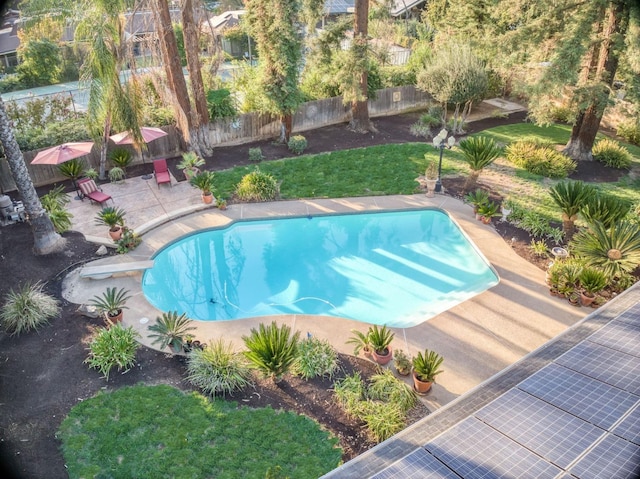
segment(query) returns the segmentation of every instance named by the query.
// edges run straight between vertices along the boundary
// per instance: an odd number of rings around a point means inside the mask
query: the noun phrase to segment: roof
[[[395,478],[564,477],[623,478],[640,477],[640,321],[640,283],[596,311],[574,326],[498,375],[397,435],[323,477],[391,479]]]
[[[424,3],[427,0],[393,0],[392,5],[390,9],[391,16],[396,17],[404,14],[414,8]]]

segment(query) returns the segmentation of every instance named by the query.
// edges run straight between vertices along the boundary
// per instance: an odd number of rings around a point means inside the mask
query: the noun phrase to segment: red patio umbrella
[[[144,142],[147,143],[167,135],[167,133],[160,128],[150,127],[141,127],[140,129]],[[132,144],[134,142],[130,132],[126,131],[110,136],[116,145]]]
[[[56,165],[87,155],[91,150],[94,144],[93,142],[70,142],[38,152],[34,159],[33,159],[30,164],[52,165]]]

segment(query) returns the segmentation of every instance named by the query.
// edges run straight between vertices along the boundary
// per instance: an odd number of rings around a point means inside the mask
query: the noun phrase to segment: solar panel
[[[640,398],[630,393],[556,364],[552,363],[528,378],[518,385],[518,388],[580,418],[607,430],[627,412]]]
[[[564,411],[518,389],[512,389],[507,392],[477,412],[475,416],[520,444],[563,468],[567,467],[603,435],[605,431]]]
[[[612,435],[607,435],[605,439],[589,452],[570,469],[570,473],[580,478],[606,479],[637,479],[640,475],[640,447],[616,436]]]
[[[627,322],[637,324],[635,325],[640,325],[640,303],[633,306],[617,317],[615,319],[619,321]]]
[[[459,476],[449,469],[425,450],[421,448],[413,452],[372,477],[372,479],[391,479],[395,478],[412,479],[459,479]]]
[[[614,320],[590,336],[588,340],[635,356],[640,357],[640,325],[629,322],[625,322]]]
[[[612,432],[618,436],[628,440],[640,446],[640,400],[638,405],[619,425],[614,428]]]
[[[438,459],[462,477],[481,479],[499,477],[522,477],[553,478],[560,474],[561,470],[505,436],[473,417],[469,417],[426,444],[425,448]]]
[[[576,371],[640,396],[640,358],[588,341],[583,341],[559,357],[555,362]]]

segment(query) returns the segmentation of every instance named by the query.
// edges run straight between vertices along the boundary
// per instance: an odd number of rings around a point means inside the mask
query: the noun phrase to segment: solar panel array
[[[476,412],[405,457],[375,475],[374,479],[417,478],[495,478],[499,477],[574,478],[640,478],[640,304],[636,304],[549,364]]]

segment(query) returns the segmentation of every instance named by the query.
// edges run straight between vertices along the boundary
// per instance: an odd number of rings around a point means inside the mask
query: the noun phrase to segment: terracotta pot
[[[581,302],[583,306],[589,306],[594,302],[595,298],[595,296],[589,296],[585,293],[583,292],[582,291],[580,296],[581,298]]]
[[[207,204],[212,204],[214,198],[212,193],[204,194],[204,192],[201,196],[204,203]]]
[[[123,233],[123,231],[122,227],[118,226],[117,227],[109,230],[109,235],[114,242],[119,240],[121,237]]]
[[[123,319],[123,309],[119,310],[118,314],[114,316],[111,316],[107,313],[105,313],[105,320],[108,326],[121,322]]]
[[[367,348],[363,348],[362,351],[365,358],[372,359],[372,350]]]
[[[476,212],[475,215],[475,219],[479,221],[483,220],[482,219],[482,215],[480,215],[480,214]]]
[[[381,365],[385,365],[389,363],[393,356],[392,350],[390,346],[387,349],[387,354],[380,354],[374,350],[373,351],[372,355],[375,362]]]
[[[402,376],[408,376],[410,373],[411,372],[409,368],[403,369],[398,369],[397,367],[395,368],[398,374]]]
[[[481,218],[481,222],[484,224],[490,224],[492,220],[490,216],[489,217],[485,216],[482,216]]]
[[[432,386],[432,382],[427,382],[419,380],[415,371],[413,371],[414,388],[418,394],[424,394],[430,391],[430,390]]]

